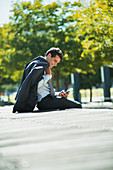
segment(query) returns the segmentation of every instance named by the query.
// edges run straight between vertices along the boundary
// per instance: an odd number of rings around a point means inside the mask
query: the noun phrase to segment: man
[[[13,112],[29,112],[33,111],[37,103],[38,110],[51,110],[58,109],[77,108],[82,108],[81,104],[79,102],[75,101],[68,100],[66,97],[69,93],[67,93],[63,91],[58,94],[60,95],[55,96],[55,92],[53,90],[51,82],[52,75],[51,72],[52,67],[57,66],[58,63],[62,61],[63,57],[62,51],[58,48],[52,47],[46,53],[46,58],[40,56],[34,59],[27,64],[24,71],[20,85],[16,98],[16,102],[13,109]]]

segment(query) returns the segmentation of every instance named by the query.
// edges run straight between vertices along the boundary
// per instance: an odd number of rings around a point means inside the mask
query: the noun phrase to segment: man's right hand
[[[51,68],[49,67],[45,70],[47,72],[45,73],[51,75]]]
[[[59,94],[60,97],[67,97],[68,94],[69,96],[69,92],[65,92],[63,89]]]

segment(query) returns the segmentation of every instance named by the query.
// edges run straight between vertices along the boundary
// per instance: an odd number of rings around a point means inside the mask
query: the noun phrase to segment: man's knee
[[[82,104],[80,102],[76,101],[74,101],[75,105],[75,108],[82,108]]]
[[[79,102],[78,108],[82,108],[82,104],[80,103]]]

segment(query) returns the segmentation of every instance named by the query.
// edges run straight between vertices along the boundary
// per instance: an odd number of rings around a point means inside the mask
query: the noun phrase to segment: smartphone
[[[69,88],[65,93],[67,93],[73,90],[73,88]]]
[[[69,88],[65,93],[69,93],[70,92]]]

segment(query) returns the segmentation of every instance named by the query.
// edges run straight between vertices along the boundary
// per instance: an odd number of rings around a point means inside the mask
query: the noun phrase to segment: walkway
[[[55,111],[40,113],[34,113],[12,114],[12,106],[6,106],[4,107],[0,107],[0,170],[113,170],[113,109],[72,109],[61,111]]]

